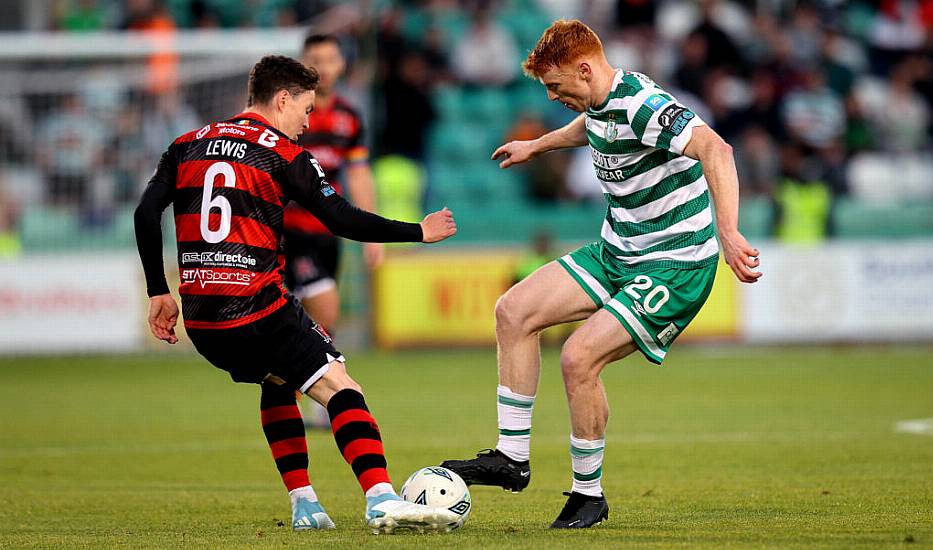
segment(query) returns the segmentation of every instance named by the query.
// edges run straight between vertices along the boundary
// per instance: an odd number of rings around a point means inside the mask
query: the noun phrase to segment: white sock
[[[382,482],[374,485],[368,489],[365,493],[365,497],[370,498],[378,496],[385,494],[396,494],[394,489],[390,483]]]
[[[599,496],[603,494],[601,483],[602,471],[602,464],[604,456],[605,439],[591,440],[578,439],[571,435],[570,440],[570,452],[572,460],[573,479],[572,491],[592,496]]]
[[[288,493],[291,499],[293,506],[298,498],[303,498],[308,500],[314,502],[318,501],[318,498],[313,488],[309,485],[310,486],[301,487],[293,490]]]
[[[535,397],[523,395],[512,392],[510,388],[499,385],[497,389],[497,403],[499,436],[496,449],[515,461],[528,461],[530,456],[530,439],[533,405]]]

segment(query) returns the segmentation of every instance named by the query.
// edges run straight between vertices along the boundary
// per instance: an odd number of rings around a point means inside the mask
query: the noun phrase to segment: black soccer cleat
[[[520,492],[527,487],[530,481],[530,466],[528,461],[518,462],[509,458],[498,450],[486,449],[477,454],[476,458],[465,460],[447,460],[440,465],[456,473],[469,485],[478,485],[499,486],[506,490],[514,492]]]
[[[553,529],[565,529],[588,528],[598,524],[608,518],[609,506],[604,496],[595,497],[576,492],[564,492],[563,494],[569,497],[564,507],[556,520],[549,527]]]

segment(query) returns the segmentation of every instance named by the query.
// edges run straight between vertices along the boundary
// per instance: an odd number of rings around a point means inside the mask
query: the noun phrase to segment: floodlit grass
[[[555,351],[548,351],[534,415],[531,486],[519,495],[484,487],[473,487],[474,510],[464,530],[446,535],[371,535],[362,522],[363,498],[348,466],[340,458],[329,432],[310,435],[311,478],[325,507],[338,525],[338,531],[292,533],[287,499],[258,423],[258,388],[234,383],[200,358],[176,355],[0,359],[0,548],[320,547],[345,548],[366,546],[462,548],[703,547],[933,547],[933,436],[895,432],[897,421],[933,417],[933,348],[728,348],[712,350],[680,346],[660,369],[634,357],[610,366],[603,375],[611,405],[603,483],[611,508],[609,522],[583,532],[551,532],[546,527],[559,511],[569,489],[568,418]],[[495,443],[495,355],[493,351],[351,353],[348,366],[366,390],[367,400],[382,428],[392,477],[400,484],[414,469],[450,458],[463,458]]]

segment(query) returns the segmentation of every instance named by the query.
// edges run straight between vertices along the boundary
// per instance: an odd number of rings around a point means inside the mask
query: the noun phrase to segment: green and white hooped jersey
[[[715,262],[718,257],[718,243],[715,237],[708,187],[699,161],[682,155],[695,127],[706,125],[701,119],[641,73],[617,70],[611,92],[602,106],[586,110],[586,130],[596,173],[608,203],[607,214],[601,230],[602,245],[606,254],[626,266],[670,268],[691,268]]]

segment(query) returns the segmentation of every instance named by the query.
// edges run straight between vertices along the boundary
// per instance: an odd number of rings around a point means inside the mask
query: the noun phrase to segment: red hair
[[[562,19],[554,21],[544,32],[538,40],[533,51],[529,55],[522,65],[525,75],[532,78],[539,78],[551,68],[574,62],[580,58],[595,54],[603,54],[603,47],[599,38],[593,30],[579,20],[566,20]]]

